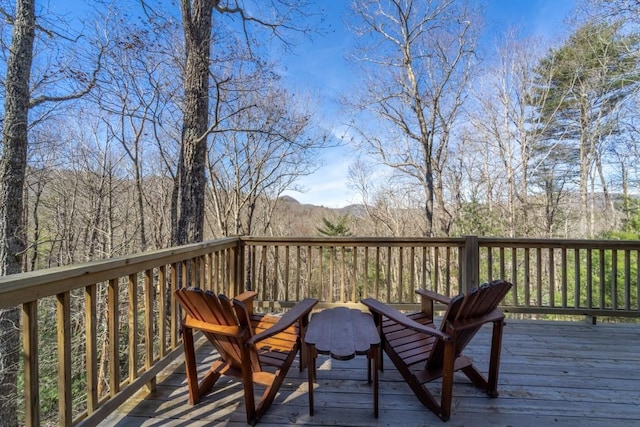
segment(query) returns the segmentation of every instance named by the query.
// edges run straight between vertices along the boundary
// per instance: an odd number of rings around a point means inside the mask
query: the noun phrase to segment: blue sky
[[[317,36],[298,45],[292,53],[283,58],[281,72],[286,83],[307,90],[320,99],[321,124],[326,131],[338,136],[343,128],[337,98],[356,78],[344,57],[351,46],[353,37],[344,24],[343,17],[351,0],[316,0],[328,11],[324,23],[326,30],[322,36]],[[574,5],[574,0],[476,0],[486,5],[484,40],[492,40],[508,28],[516,26],[523,36],[539,36],[551,42],[565,36],[563,21]],[[324,165],[316,173],[300,180],[299,184],[306,189],[303,193],[290,191],[286,193],[301,202],[336,208],[359,202],[358,198],[348,187],[348,168],[355,158],[347,146],[327,151],[321,159]],[[82,10],[86,8],[86,3],[69,0],[56,0],[49,4],[61,14],[83,14]]]
[[[355,79],[345,59],[345,54],[351,44],[352,36],[345,27],[342,16],[347,9],[347,1],[329,1],[327,22],[329,29],[326,36],[317,38],[298,46],[293,54],[285,58],[283,71],[285,80],[295,85],[304,87],[312,92],[322,96],[323,126],[335,134],[340,134],[341,124],[337,101],[339,94]],[[536,36],[553,43],[566,36],[563,22],[574,5],[574,0],[486,0],[486,32],[483,37],[487,40],[492,40],[508,28],[517,27],[523,36]],[[305,188],[305,192],[290,192],[285,193],[301,202],[333,208],[337,208],[359,202],[357,195],[348,188],[348,169],[354,158],[348,147],[328,150],[323,159],[324,165],[314,174],[300,180],[300,184]]]

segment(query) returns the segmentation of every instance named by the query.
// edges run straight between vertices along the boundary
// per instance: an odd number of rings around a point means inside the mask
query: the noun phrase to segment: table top
[[[345,306],[321,311],[312,315],[305,337],[305,344],[314,345],[317,352],[323,354],[330,354],[332,358],[340,360],[349,360],[357,354],[366,354],[373,345],[380,345],[380,338],[371,314],[355,309],[350,309]]]

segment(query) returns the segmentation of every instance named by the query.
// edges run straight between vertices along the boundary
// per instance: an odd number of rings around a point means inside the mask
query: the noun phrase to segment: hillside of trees
[[[489,40],[484,2],[468,0],[352,0],[344,21],[354,44],[345,52],[357,75],[339,103],[338,123],[325,123],[323,94],[290,85],[278,53],[295,51],[297,42],[327,35],[326,15],[331,6],[309,0],[259,0],[99,1],[74,2],[74,12],[61,12],[56,1],[4,0],[0,2],[1,78],[0,269],[6,275],[234,235],[498,236],[638,239],[640,232],[638,192],[640,153],[640,5],[638,0],[576,0],[561,40],[546,40],[510,29]],[[317,172],[323,154],[338,146],[347,146],[357,155],[349,168],[350,185],[358,195],[357,204],[339,210],[301,204],[282,195],[300,188],[300,179]],[[0,366],[18,365],[20,312],[18,307],[0,311]],[[0,370],[0,398],[16,395],[16,369]],[[4,415],[0,425],[13,425],[16,407],[0,401]],[[336,137],[335,128],[349,129]]]
[[[375,14],[374,3],[354,1],[345,25],[359,38],[351,53],[362,78],[345,97],[343,122],[349,125],[351,141],[338,140],[319,122],[319,96],[294,91],[278,72],[276,61],[268,56],[268,37],[275,34],[287,48],[295,49],[295,35],[321,37],[321,12],[304,3],[281,2],[275,12],[296,12],[301,20],[295,25],[264,21],[220,6],[208,11],[227,25],[208,26],[209,57],[206,64],[190,64],[190,41],[181,16],[191,16],[204,2],[182,2],[180,11],[160,2],[157,8],[95,3],[80,27],[45,8],[36,11],[33,56],[28,79],[27,127],[18,145],[25,156],[23,182],[4,179],[5,234],[19,256],[19,264],[4,271],[27,271],[231,235],[317,235],[324,221],[343,221],[354,235],[427,236],[491,235],[496,236],[594,238],[632,231],[637,215],[639,62],[638,11],[626,2],[581,1],[567,20],[567,38],[557,41],[525,39],[514,30],[499,36],[491,46],[480,45],[482,9],[473,2],[398,2],[397,15]],[[359,196],[358,204],[340,210],[303,205],[281,195],[297,188],[299,179],[316,171],[321,152],[348,143],[359,156],[350,166],[350,185]],[[11,167],[12,144],[6,131],[3,146],[4,176],[19,177]],[[10,120],[10,66],[2,92],[5,101],[4,124]],[[185,88],[194,79],[187,74],[204,72],[208,75],[206,86]],[[207,95],[207,105],[189,104],[192,91]],[[5,46],[12,46],[12,25],[2,27]],[[5,15],[16,15],[18,7],[5,4]],[[253,36],[235,24],[239,15]]]
[[[4,57],[3,209],[5,274],[79,262],[229,235],[316,235],[324,221],[344,221],[353,235],[432,236],[481,235],[590,238],[631,230],[637,216],[639,63],[638,11],[626,1],[578,1],[561,41],[526,39],[512,29],[487,44],[480,2],[367,2],[355,0],[344,23],[357,39],[351,52],[356,80],[352,92],[344,94],[340,121],[349,128],[349,138],[338,139],[320,120],[321,95],[298,92],[278,71],[273,36],[284,49],[295,49],[296,37],[322,37],[322,10],[306,2],[275,1],[272,12],[297,21],[272,20],[248,14],[221,2],[183,1],[177,10],[168,3],[90,3],[81,25],[40,5],[31,17],[36,23],[26,63]],[[302,205],[281,196],[287,191],[299,189],[299,179],[317,171],[321,154],[338,145],[348,145],[359,155],[350,168],[350,185],[361,199],[351,209],[337,210]],[[2,26],[3,43],[15,51],[20,40],[18,15],[37,3],[23,0],[2,6],[16,24]],[[375,11],[394,3],[397,7],[385,15]]]
[[[28,270],[64,265],[126,254],[136,250],[162,248],[171,246],[171,181],[164,179],[147,180],[142,191],[145,216],[140,220],[134,180],[69,171],[32,171],[28,174],[30,215],[32,219],[29,238],[33,241],[24,259]],[[288,195],[275,200],[258,200],[252,219],[253,235],[298,236],[321,236],[326,221],[334,225],[342,223],[345,231],[326,235],[383,236],[420,236],[421,208],[402,208],[382,201],[371,205],[351,205],[341,208],[331,208],[301,203]],[[508,219],[508,205],[501,200],[490,204],[480,202],[463,204],[454,219],[449,236],[477,235],[482,236],[548,237],[545,228],[545,199],[531,197],[527,215],[529,222],[516,221],[520,228],[512,231]],[[637,198],[626,199],[619,194],[611,194],[608,202],[602,193],[594,196],[595,223],[596,237],[637,239],[640,234],[638,207],[640,202]],[[578,193],[566,194],[558,204],[553,237],[576,238],[580,235],[580,198]],[[233,224],[233,219],[220,219],[212,209],[205,217],[205,238],[212,239],[236,234],[222,229],[221,224]],[[144,240],[140,224],[141,220],[144,224]],[[607,203],[613,203],[613,209],[607,209]]]

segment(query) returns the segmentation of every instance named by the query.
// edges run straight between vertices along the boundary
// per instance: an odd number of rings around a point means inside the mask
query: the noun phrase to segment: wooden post
[[[22,305],[22,320],[21,324],[23,339],[23,357],[24,369],[23,373],[24,383],[25,412],[24,417],[25,425],[40,426],[40,420],[39,379],[38,321],[38,302],[36,301],[27,302]]]
[[[459,291],[465,294],[471,289],[479,285],[479,251],[478,236],[465,236],[465,245],[462,254],[462,259],[460,264],[461,268],[461,282]]]
[[[243,279],[244,265],[244,258],[245,246],[242,239],[238,238],[236,246],[231,249],[231,255],[229,259],[230,284],[230,288],[233,289],[234,296],[238,295],[244,291]]]
[[[71,363],[72,359],[71,354],[71,297],[70,290],[56,295],[57,336],[58,350],[58,396],[59,426],[71,427],[73,423],[71,381],[72,376],[71,367]]]

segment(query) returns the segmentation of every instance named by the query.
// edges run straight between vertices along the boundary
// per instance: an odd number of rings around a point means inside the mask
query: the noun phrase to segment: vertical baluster
[[[399,303],[404,302],[403,298],[404,284],[403,285],[404,277],[403,273],[404,269],[404,249],[401,245],[398,249],[398,281],[397,279],[398,287],[398,294],[397,298]],[[390,288],[392,283],[390,279],[389,284]]]
[[[38,318],[37,301],[22,303],[21,325],[22,329],[23,361],[24,396],[25,400],[25,425],[30,426],[40,426],[39,379],[39,368],[38,329]]]
[[[493,258],[492,254],[493,252],[492,247],[489,246],[485,249],[487,249],[487,281],[490,282],[493,280]]]
[[[207,253],[202,256],[203,268],[203,281],[204,285],[207,290],[213,291],[212,270],[213,253]]]
[[[180,271],[181,273],[181,278],[180,287],[189,287],[188,276],[188,261],[184,259],[181,263]]]
[[[636,249],[635,253],[636,259],[636,279],[635,277],[636,285],[636,294],[637,298],[636,305],[636,309],[639,313],[640,311],[640,251]]]
[[[324,293],[323,266],[324,262],[323,261],[324,255],[322,246],[318,246],[319,262],[319,271],[317,275],[318,286],[319,300],[322,301],[330,301],[325,298]]]
[[[119,281],[117,278],[109,280],[108,289],[108,323],[109,345],[108,351],[109,353],[109,380],[110,396],[113,397],[119,392],[120,388],[119,347]]]
[[[331,302],[335,302],[339,299],[336,298],[335,272],[335,264],[334,260],[335,256],[335,246],[330,246],[329,250],[328,283],[329,290],[328,292],[328,296],[327,300]]]
[[[445,260],[446,264],[445,271],[445,291],[447,296],[451,296],[451,268],[452,248],[448,246],[445,249]]]
[[[296,248],[296,266],[295,295],[296,301],[300,301],[301,299],[301,261],[301,246],[297,245]],[[305,295],[309,295],[309,291],[305,292]]]
[[[568,279],[567,256],[567,249],[563,247],[561,251],[561,263],[562,285],[562,294],[561,299],[562,297],[561,306],[563,308],[567,308],[567,297]]]
[[[554,255],[555,251],[554,248],[549,248],[549,305],[554,308],[555,304],[555,290],[556,284],[555,286],[556,281],[555,274],[555,262]]]
[[[269,295],[267,295],[267,290],[268,292],[267,285],[267,246],[261,246],[261,278],[259,278],[257,285],[261,288],[262,292],[262,296],[261,300],[266,301],[264,300],[269,300]]]
[[[96,295],[96,291],[97,285],[93,284],[85,287],[85,317],[86,339],[85,341],[86,351],[85,355],[86,359],[86,379],[87,401],[87,411],[89,415],[94,412],[98,405],[98,396],[97,391],[98,387],[97,362],[97,325],[96,306],[97,302]]]
[[[128,281],[128,327],[129,331],[128,338],[128,348],[129,378],[129,382],[132,382],[137,376],[138,351],[137,348],[137,321],[138,317],[137,296],[137,274],[130,274]]]
[[[422,276],[421,287],[426,289],[428,288],[427,279],[427,271],[428,267],[427,262],[427,247],[423,245],[422,250]]]
[[[352,269],[352,296],[351,298],[352,302],[357,302],[359,299],[357,294],[358,282],[358,247],[355,245],[352,249],[352,264],[353,262]]]
[[[153,283],[153,270],[147,269],[144,273],[144,311],[145,315],[144,319],[145,337],[145,370],[149,370],[153,366],[154,356],[154,311],[153,306],[155,298]],[[149,392],[156,390],[156,378],[155,376],[146,384]],[[204,264],[204,260],[200,259],[201,264]],[[202,269],[201,274],[204,274],[204,269]],[[202,275],[200,280],[203,280]]]
[[[58,392],[59,426],[71,426],[73,421],[72,408],[72,400],[71,391],[72,387],[71,378],[72,378],[71,371],[72,362],[71,349],[71,316],[70,311],[71,299],[70,292],[64,292],[56,296],[57,330],[58,360]]]
[[[285,291],[284,299],[285,301],[289,301],[289,290],[290,282],[289,284],[290,270],[290,246],[286,244],[285,249],[285,255],[284,278],[284,293]]]
[[[574,307],[577,308],[581,306],[581,294],[580,285],[581,281],[580,264],[580,250],[576,248],[574,251],[574,292],[575,296],[574,297],[575,301],[574,302]]]
[[[617,268],[618,258],[618,252],[615,248],[610,251],[612,252],[611,257],[612,262],[611,281],[611,308],[614,310],[618,309],[617,286],[618,266]]]
[[[178,288],[178,272],[177,268],[179,264],[175,263],[171,265],[171,274],[170,283],[171,295],[170,302],[171,300],[170,309],[171,335],[171,348],[174,349],[178,346],[178,334],[180,326],[179,323],[179,312],[176,299],[174,296],[175,293]]]
[[[158,290],[159,294],[158,309],[159,314],[158,317],[159,341],[159,357],[162,358],[167,354],[167,321],[166,323],[167,313],[166,307],[167,301],[171,301],[171,296],[167,295],[166,284],[167,286],[166,264],[159,267],[158,278]]]
[[[279,270],[279,246],[274,244],[273,249],[274,254],[273,259],[273,274],[271,294],[271,301],[275,301],[279,299],[279,288],[278,284]]]
[[[543,295],[542,291],[543,287],[542,276],[543,276],[542,271],[542,248],[536,248],[536,275],[537,283],[536,292],[537,306],[540,307],[542,306],[542,301]]]
[[[624,277],[624,307],[627,311],[631,309],[631,253],[629,249],[624,250],[624,266],[625,270]]]
[[[447,284],[448,277],[445,277],[445,282],[444,286],[441,286],[440,273],[440,252],[438,247],[434,246],[432,249],[433,255],[433,264],[432,268],[433,272],[434,290],[435,289],[437,293],[439,289],[447,289],[448,293],[450,285]]]
[[[530,290],[530,249],[525,247],[524,252],[524,278],[523,276],[524,284],[524,303],[525,307],[530,307],[530,297],[531,299]]]
[[[605,285],[606,281],[606,269],[605,254],[605,250],[601,248],[598,250],[599,266],[599,308],[604,310],[605,306],[605,297],[606,293],[605,289],[606,289]]]
[[[391,303],[391,285],[392,287],[391,278],[391,266],[392,250],[391,246],[387,246],[387,253],[385,277],[386,289],[386,303]]]
[[[586,250],[586,307],[590,309],[593,308],[593,262],[592,257],[593,255],[591,247]]]
[[[307,261],[306,265],[307,271],[307,287],[309,295],[309,296],[313,296],[312,291],[312,267],[313,263],[312,256],[312,247],[308,245],[307,250]],[[320,297],[319,293],[318,295],[318,299]]]
[[[345,286],[346,286],[345,279],[346,264],[345,255],[345,247],[343,244],[340,248],[341,257],[340,266],[340,302],[343,303],[345,302],[346,293]]]
[[[415,278],[416,273],[415,262],[416,264],[415,246],[411,246],[410,251],[410,278],[409,289],[408,302],[414,302],[414,292],[416,288],[416,276]]]
[[[380,283],[380,247],[376,245],[376,261],[375,265],[376,269],[375,273],[374,290],[375,297],[376,299],[380,299],[379,293]]]
[[[500,274],[500,278],[505,279],[506,269],[506,268],[505,247],[500,247],[499,250]]]
[[[229,292],[229,290],[225,288],[223,284],[221,284],[221,254],[218,250],[215,253],[211,254],[212,258],[211,263],[211,273],[210,271],[211,279],[211,290],[217,294],[222,293]],[[225,283],[224,276],[222,276],[222,283]]]
[[[519,303],[518,298],[518,285],[517,262],[517,248],[511,248],[511,255],[512,280],[513,288],[512,286],[513,298],[513,303],[516,307]]]
[[[364,256],[363,254],[364,259],[363,274],[364,279],[363,282],[363,288],[361,298],[365,298],[370,296],[369,287],[370,283],[369,270],[369,246],[365,246],[364,251]]]

